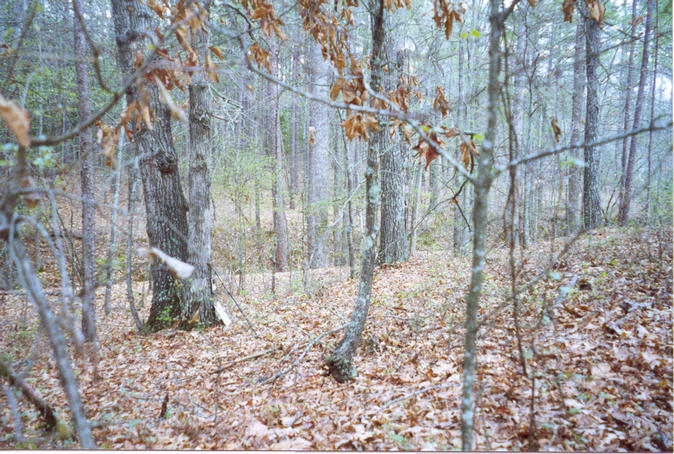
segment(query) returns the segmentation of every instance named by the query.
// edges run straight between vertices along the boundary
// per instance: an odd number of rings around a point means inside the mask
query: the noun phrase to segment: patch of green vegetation
[[[407,320],[407,324],[413,329],[415,333],[417,333],[425,326],[425,322],[423,318],[418,316],[415,316],[410,319]]]

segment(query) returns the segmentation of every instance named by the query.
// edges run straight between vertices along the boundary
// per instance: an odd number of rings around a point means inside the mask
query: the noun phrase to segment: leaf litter
[[[347,322],[357,291],[357,280],[331,282],[312,295],[298,294],[273,300],[249,296],[240,301],[261,336],[255,338],[235,311],[232,325],[186,332],[169,329],[146,337],[136,334],[127,307],[124,285],[113,286],[113,312],[107,318],[99,311],[99,361],[95,366],[87,359],[74,359],[83,400],[98,446],[117,449],[245,449],[450,450],[460,447],[460,406],[464,303],[470,267],[468,257],[454,257],[438,252],[425,252],[402,265],[379,267],[374,278],[370,316],[356,360],[359,375],[352,383],[338,384],[327,375],[322,361],[342,337],[339,330],[317,338]],[[523,375],[509,306],[480,329],[479,337],[476,424],[476,449],[525,450],[533,438],[541,450],[657,451],[672,448],[672,270],[671,231],[663,232],[603,229],[583,237],[553,268],[559,279],[545,279],[521,296],[521,325],[529,377]],[[16,295],[6,295],[0,311],[3,328],[2,350],[18,358],[37,355],[26,379],[64,416],[69,416],[55,368],[43,337],[36,344],[20,341],[37,328],[37,318],[27,302]],[[480,314],[483,318],[504,302],[504,289],[509,289],[507,251],[496,248],[490,253]],[[73,440],[61,440],[45,434],[35,410],[19,399],[25,433],[40,440],[34,447],[77,447]],[[551,242],[539,242],[526,251],[517,281],[526,282],[546,268],[534,258],[550,256]],[[14,420],[4,395],[0,397],[0,447],[17,447],[10,437]],[[558,304],[554,304],[562,286],[576,275],[579,281]],[[535,424],[531,426],[531,382],[534,386]],[[225,295],[217,294],[221,304],[230,307]],[[136,282],[138,292],[147,283]],[[260,384],[276,374],[278,379]]]

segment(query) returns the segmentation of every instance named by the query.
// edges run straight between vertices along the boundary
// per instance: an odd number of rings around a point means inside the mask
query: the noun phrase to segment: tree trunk
[[[573,85],[571,125],[570,144],[577,143],[581,138],[584,101],[583,97],[585,82],[584,59],[584,23],[579,11],[575,35],[575,43],[573,73]],[[580,225],[581,176],[580,167],[572,163],[568,172],[568,188],[566,206],[567,233],[574,233]],[[579,151],[575,149],[571,151],[572,156],[578,157]]]
[[[659,45],[658,26],[658,1],[656,0],[655,3],[655,24],[654,33],[655,39],[653,76],[652,81],[650,107],[650,124],[653,124],[654,118],[655,97],[658,62],[658,49]],[[647,168],[646,191],[646,206],[645,210],[647,221],[650,219],[651,203],[651,188],[652,166],[652,154],[653,132],[652,129],[649,133],[649,137],[647,155]]]
[[[635,45],[637,13],[637,0],[632,0],[632,9],[630,35],[633,38],[629,45],[629,53],[628,62],[626,70],[627,72],[625,92],[625,97],[623,127],[623,131],[628,131],[630,123],[631,97],[632,93],[633,68]],[[627,166],[627,159],[629,138],[625,137],[622,141],[621,166],[621,170],[619,182],[619,193],[618,197],[619,209],[619,218],[623,210],[625,195],[625,181]]]
[[[289,200],[289,209],[296,209],[295,199],[299,190],[298,177],[298,136],[299,118],[297,104],[297,96],[291,96],[290,115],[290,177]],[[298,77],[297,62],[299,58],[299,45],[296,45],[293,49],[291,60],[291,67],[290,71],[292,80],[296,80]],[[296,33],[295,41],[299,43],[299,26]]]
[[[201,30],[192,31],[192,47],[197,54],[200,63],[191,76],[192,83],[189,87],[189,155],[188,188],[189,205],[188,218],[188,263],[192,264],[195,268],[185,288],[185,301],[182,314],[183,324],[188,323],[198,309],[200,324],[205,327],[215,325],[218,320],[214,307],[214,297],[212,289],[212,276],[210,266],[212,256],[211,237],[211,207],[210,195],[211,177],[210,166],[212,151],[212,138],[210,116],[209,87],[208,76],[204,68],[205,60],[208,53],[208,35]],[[201,14],[206,17],[209,11],[205,9]]]
[[[344,142],[344,159],[343,163],[344,167],[344,174],[348,199],[347,204],[347,208],[343,215],[343,222],[345,226],[345,242],[344,247],[346,251],[350,273],[350,278],[355,278],[355,262],[353,246],[353,206],[352,201],[353,181],[351,165],[349,154],[350,152],[348,144]]]
[[[467,298],[466,309],[463,374],[463,384],[461,410],[461,428],[462,450],[470,452],[473,448],[473,436],[475,405],[474,386],[476,378],[476,364],[477,312],[484,278],[485,248],[485,238],[488,219],[488,197],[493,178],[493,165],[492,161],[496,137],[499,89],[500,49],[500,42],[503,31],[503,14],[499,10],[500,0],[490,0],[489,71],[487,115],[487,127],[480,157],[478,161],[478,173],[475,189],[473,212],[473,251],[471,281]]]
[[[633,122],[633,129],[639,128],[639,126],[645,91],[646,80],[648,76],[648,68],[650,37],[654,0],[647,0],[647,11],[644,35],[644,40],[641,65],[639,83],[635,107]],[[622,225],[626,224],[629,215],[631,200],[631,191],[634,165],[636,158],[636,152],[638,137],[632,136],[630,142],[630,146],[626,169],[625,173],[623,203],[620,210],[619,216],[619,220]]]
[[[437,159],[430,163],[429,167],[428,178],[430,197],[427,211],[429,213],[434,210],[438,197],[438,182],[439,184],[440,163]]]
[[[415,173],[414,178],[413,200],[410,218],[410,237],[409,256],[416,254],[417,246],[418,230],[417,226],[419,214],[419,210],[421,201],[422,179],[423,171],[423,165],[417,164],[416,161],[413,168]]]
[[[285,213],[283,191],[283,163],[284,157],[282,135],[280,125],[278,85],[267,80],[267,97],[271,107],[268,112],[266,132],[267,136],[267,152],[271,157],[273,164],[272,189],[273,217],[273,223],[275,235],[274,271],[286,271],[288,266],[287,222]]]
[[[150,246],[158,248],[169,255],[183,261],[187,260],[187,209],[181,186],[176,154],[171,133],[170,112],[163,104],[159,103],[157,88],[149,82],[146,86],[151,98],[150,108],[155,112],[156,118],[151,131],[144,123],[134,136],[140,161],[140,171],[143,188],[146,211],[146,227]],[[135,41],[144,35],[143,30],[151,29],[152,15],[148,8],[138,1],[111,0],[118,50],[118,60],[124,77],[130,77],[133,73],[132,47]],[[150,313],[146,326],[148,331],[157,331],[171,325],[173,320],[180,317],[182,308],[183,291],[167,268],[156,262],[151,265],[151,275],[153,292]],[[127,105],[137,99],[137,87],[134,83],[127,92]],[[137,44],[142,48],[142,41]]]
[[[381,185],[382,189],[381,204],[381,217],[379,263],[386,263],[391,264],[406,260],[408,251],[407,244],[407,235],[405,221],[405,176],[404,167],[405,161],[404,148],[393,140],[388,149],[381,157]],[[392,78],[396,80],[402,72],[405,59],[405,51],[401,49],[397,52]],[[397,140],[402,141],[402,137]]]
[[[313,142],[309,136],[309,155],[311,174],[311,184],[308,189],[307,224],[312,226],[308,229],[309,239],[310,268],[321,268],[329,265],[328,250],[326,246],[326,231],[328,224],[328,198],[330,157],[329,156],[329,108],[322,103],[312,102],[310,106],[310,130],[314,132]],[[311,56],[313,69],[311,78],[312,88],[312,93],[319,96],[324,96],[328,82],[328,68],[322,57],[321,49],[319,44],[313,43]]]
[[[379,194],[378,171],[380,147],[384,139],[385,130],[381,129],[374,133],[369,143],[365,176],[366,182],[366,229],[361,248],[363,252],[358,297],[349,323],[343,338],[332,354],[327,358],[326,363],[333,378],[340,383],[355,378],[356,370],[353,364],[353,356],[361,341],[369,309],[371,292],[376,256],[377,223],[376,219]],[[384,63],[382,50],[385,32],[385,17],[384,0],[373,0],[371,4],[374,14],[372,25],[372,68],[370,86],[375,92],[379,91],[382,69]]]
[[[78,437],[84,449],[95,449],[96,445],[92,439],[90,429],[80,397],[77,379],[72,369],[65,340],[56,318],[47,301],[40,283],[28,258],[23,244],[17,235],[10,242],[13,258],[19,272],[19,276],[30,299],[36,307],[40,317],[41,325],[50,343],[61,383],[69,403]]]
[[[80,161],[81,167],[80,174],[82,202],[82,252],[83,284],[84,290],[82,298],[82,331],[86,341],[96,344],[97,340],[96,325],[95,290],[95,249],[94,226],[94,210],[95,190],[93,182],[93,141],[90,128],[79,133],[80,147]],[[77,82],[79,121],[84,122],[91,116],[90,95],[86,60],[88,54],[86,50],[85,36],[80,22],[75,13],[73,17],[74,29],[74,37],[75,65]],[[82,12],[79,0],[73,0],[73,9]]]
[[[585,145],[584,150],[584,159],[586,166],[584,170],[583,193],[583,224],[586,229],[593,229],[600,221],[600,194],[598,174],[598,162],[595,147],[587,145],[597,140],[598,135],[599,117],[598,80],[597,69],[599,65],[599,24],[591,18],[584,12],[584,19],[586,30],[586,71],[587,77],[586,116],[584,138]]]
[[[458,77],[457,85],[458,91],[458,116],[459,128],[466,128],[467,114],[466,101],[464,98],[463,86],[464,74],[464,43],[458,42],[458,63],[457,67]],[[463,218],[460,211],[462,202],[466,198],[463,194],[468,188],[466,185],[461,193],[455,202],[455,206],[453,209],[453,251],[454,255],[459,254],[464,240],[464,232],[465,228]]]

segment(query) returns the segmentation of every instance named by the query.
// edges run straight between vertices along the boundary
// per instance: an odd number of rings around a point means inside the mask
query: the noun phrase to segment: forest
[[[0,449],[424,450],[629,451],[673,451],[672,224],[672,2],[652,0],[2,0],[0,8]]]

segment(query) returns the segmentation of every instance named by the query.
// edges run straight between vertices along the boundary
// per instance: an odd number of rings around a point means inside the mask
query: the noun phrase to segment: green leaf
[[[480,37],[482,35],[481,32],[475,29],[474,29],[470,32],[473,37]]]
[[[468,33],[466,32],[461,32],[459,36],[460,36],[461,39],[466,39],[468,37]]]

